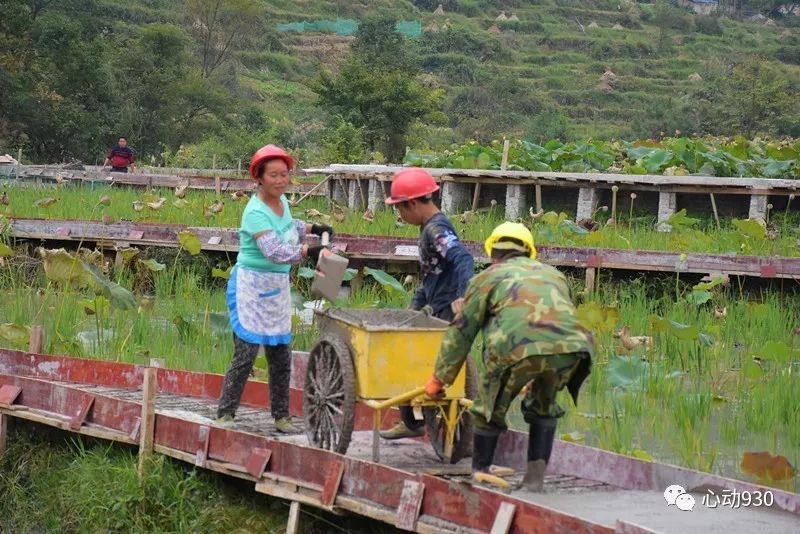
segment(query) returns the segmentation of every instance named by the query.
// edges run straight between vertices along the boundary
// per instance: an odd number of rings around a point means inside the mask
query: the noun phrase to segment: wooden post
[[[476,211],[478,207],[481,189],[481,183],[476,181],[474,190],[472,203],[471,208],[472,211]]]
[[[504,141],[502,156],[501,161],[501,170],[506,170],[508,163],[508,155],[510,147],[510,142],[507,138]]]
[[[296,534],[299,530],[300,508],[301,504],[297,501],[292,501],[290,505],[289,515],[286,530],[286,534]]]
[[[338,182],[343,193],[345,201],[345,207],[347,207],[348,197],[349,199],[349,194],[348,187],[344,178],[340,178],[339,177]]]
[[[540,214],[543,210],[542,203],[542,192],[541,185],[536,184],[535,187],[535,196],[536,212]]]
[[[375,409],[373,416],[373,432],[372,455],[372,461],[376,463],[380,463],[380,435],[381,415],[380,410]]]
[[[617,193],[619,189],[618,186],[614,185],[613,187],[612,185],[612,213],[611,217],[614,222],[615,225],[617,221],[616,217],[617,199]]]
[[[473,199],[471,209],[472,211],[476,211],[478,209],[480,197],[481,189],[481,183],[478,181],[476,181],[473,195]],[[501,170],[506,170],[508,161],[508,154],[510,146],[510,142],[507,138],[504,141],[503,151],[501,161]]]
[[[368,204],[365,193],[364,193],[362,185],[362,181],[360,178],[356,178],[357,184],[361,198],[362,206],[366,209],[368,208]]]
[[[216,196],[219,198],[221,195],[221,180],[220,176],[215,176],[215,188]]]
[[[18,150],[17,157],[17,161],[20,166],[22,163],[22,148],[19,148]]]
[[[157,369],[152,367],[148,367],[144,369],[143,383],[143,395],[141,411],[140,428],[140,440],[139,451],[138,472],[140,479],[145,475],[146,463],[153,454],[154,444],[155,402],[157,387]]]
[[[721,228],[714,194],[710,192],[710,198],[712,206],[712,209],[716,224],[718,230],[722,229]]]
[[[8,417],[4,414],[0,413],[0,457],[2,457],[5,452],[7,441],[7,423]]]
[[[587,292],[594,292],[597,270],[597,269],[593,267],[587,267],[585,274],[585,288]]]
[[[114,266],[116,271],[118,272],[122,270],[124,266],[124,256],[122,250],[118,248],[115,252],[115,259]]]
[[[237,170],[237,178],[241,178],[241,166],[242,162],[241,158],[238,159]]]
[[[42,353],[43,343],[43,327],[40,325],[33,325],[31,328],[29,342],[29,347],[28,351],[32,353],[38,354]]]

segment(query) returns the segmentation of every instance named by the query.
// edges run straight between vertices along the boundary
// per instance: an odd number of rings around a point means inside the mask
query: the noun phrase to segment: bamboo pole
[[[310,196],[317,190],[325,184],[331,179],[333,175],[329,175],[322,181],[317,184],[299,199],[290,203],[292,207],[297,205]]]
[[[714,195],[713,193],[710,193],[710,197],[712,208],[713,213],[717,228],[717,231],[721,229],[720,221]]]

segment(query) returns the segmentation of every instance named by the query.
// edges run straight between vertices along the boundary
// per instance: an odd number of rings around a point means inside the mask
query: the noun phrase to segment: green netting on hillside
[[[336,21],[324,20],[309,22],[304,21],[278,24],[276,29],[280,32],[296,32],[300,33],[311,32],[318,32],[335,33],[339,35],[346,36],[354,35],[358,28],[358,22],[351,19],[337,19]],[[399,21],[395,26],[396,31],[409,38],[418,38],[422,32],[422,26],[420,21],[413,20],[411,21]]]
[[[395,30],[400,33],[409,38],[418,38],[422,33],[422,25],[420,21],[416,20],[410,21],[399,21],[395,26]]]

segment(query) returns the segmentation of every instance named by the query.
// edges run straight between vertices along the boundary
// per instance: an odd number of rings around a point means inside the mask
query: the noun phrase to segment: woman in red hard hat
[[[454,310],[463,298],[468,284],[474,273],[474,259],[470,252],[463,246],[451,222],[434,204],[432,196],[439,188],[432,175],[423,168],[403,168],[395,174],[391,186],[391,194],[385,203],[398,209],[400,215],[407,223],[420,226],[419,254],[420,258],[421,285],[411,301],[411,308],[417,310],[430,308],[433,316],[451,322],[454,317]],[[403,420],[390,430],[380,433],[384,439],[395,439],[423,435],[423,422],[416,420],[411,407],[403,406],[399,408]]]
[[[292,309],[290,293],[289,273],[291,266],[309,258],[315,263],[323,246],[302,244],[300,240],[308,233],[320,236],[325,232],[333,236],[333,228],[322,224],[311,224],[292,218],[288,202],[284,194],[290,182],[290,175],[295,163],[292,157],[276,145],[265,145],[253,155],[249,169],[251,177],[258,182],[258,188],[243,212],[240,230],[240,249],[228,283],[227,298],[235,346],[233,361],[226,374],[218,409],[218,416],[222,422],[233,419],[245,385],[253,366],[259,347],[263,344],[267,356],[272,414],[278,430],[285,433],[299,432],[290,419],[288,408],[291,355],[290,346]]]

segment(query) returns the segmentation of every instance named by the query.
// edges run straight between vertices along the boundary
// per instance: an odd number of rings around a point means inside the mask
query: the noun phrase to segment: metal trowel
[[[329,300],[335,302],[342,284],[349,260],[326,249],[321,251],[316,267],[314,279],[311,288],[312,292]],[[326,247],[329,246],[330,237],[327,232],[323,232],[321,239],[321,245]]]

